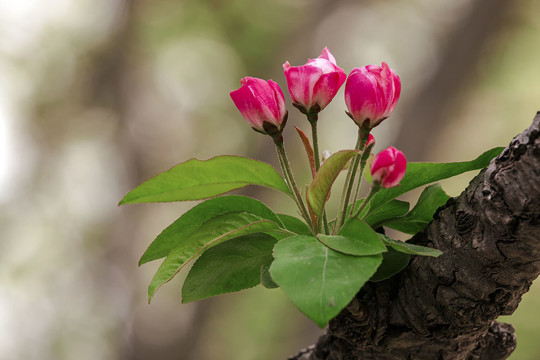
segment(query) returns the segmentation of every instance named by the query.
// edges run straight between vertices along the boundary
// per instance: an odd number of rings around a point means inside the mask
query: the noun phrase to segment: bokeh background
[[[281,291],[258,288],[190,304],[180,304],[180,281],[176,279],[160,290],[149,306],[146,301],[147,286],[160,261],[137,267],[138,258],[158,233],[194,203],[130,205],[118,208],[116,204],[131,187],[191,157],[202,159],[225,153],[254,157],[276,164],[272,142],[248,128],[227,94],[247,75],[275,80],[284,88],[290,111],[286,140],[300,183],[307,182],[307,166],[293,124],[309,131],[306,120],[291,106],[281,66],[286,60],[297,66],[316,56],[327,45],[345,70],[385,60],[400,75],[403,85],[402,96],[394,114],[374,131],[377,151],[391,144],[403,150],[410,161],[455,161],[472,159],[485,149],[508,144],[512,137],[526,128],[540,107],[540,2],[533,0],[367,0],[363,1],[343,0],[76,0],[0,0],[0,359],[81,360],[109,359],[204,360],[215,359],[258,360],[283,359],[314,342],[321,331],[293,307]],[[533,286],[514,315],[503,319],[516,325],[519,345],[511,359],[540,359],[540,282]],[[344,115],[343,89],[320,117],[321,148],[333,151],[354,146],[356,126]],[[244,193],[269,202],[277,212],[295,213],[283,195],[249,188]],[[458,195],[474,174],[466,174],[444,184],[448,194]]]

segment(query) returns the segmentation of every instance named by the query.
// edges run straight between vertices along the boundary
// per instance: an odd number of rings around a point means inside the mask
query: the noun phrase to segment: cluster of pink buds
[[[375,141],[369,132],[392,113],[398,102],[401,90],[400,78],[396,74],[384,61],[381,66],[371,65],[353,69],[348,76],[343,69],[337,66],[336,59],[325,46],[318,58],[309,60],[304,66],[291,66],[287,60],[283,66],[289,92],[294,106],[307,115],[310,122],[317,121],[317,114],[329,104],[345,82],[345,102],[348,114],[362,131],[370,136],[364,143],[364,148],[372,147]],[[238,90],[231,91],[230,95],[238,109],[254,130],[272,136],[275,140],[280,138],[287,119],[284,96],[278,84],[272,80],[267,81],[246,76],[241,82],[242,86]],[[376,156],[371,170],[374,184],[386,188],[397,186],[404,176],[407,162],[402,152],[390,146]]]

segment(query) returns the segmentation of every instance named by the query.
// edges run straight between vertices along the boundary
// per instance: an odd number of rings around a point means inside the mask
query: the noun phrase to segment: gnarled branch
[[[494,321],[498,316],[511,314],[517,307],[523,295],[540,272],[540,111],[529,128],[514,138],[510,145],[483,171],[473,179],[465,191],[438,210],[431,224],[422,232],[413,237],[412,242],[442,250],[444,254],[437,258],[415,257],[403,272],[383,282],[367,284],[338,316],[330,322],[327,332],[311,347],[291,359],[332,360],[361,359],[393,360],[414,359],[506,359],[517,346],[512,326]]]

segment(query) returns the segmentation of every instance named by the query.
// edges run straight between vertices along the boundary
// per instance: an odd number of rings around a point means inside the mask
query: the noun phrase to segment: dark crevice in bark
[[[488,167],[472,180],[468,187],[459,197],[452,199],[436,213],[434,220],[424,231],[414,236],[412,242],[442,250],[444,254],[437,258],[415,257],[403,272],[383,282],[366,284],[351,302],[329,325],[326,333],[318,339],[318,344],[289,359],[316,360],[376,359],[381,360],[416,359],[491,360],[506,359],[517,346],[513,326],[495,321],[498,316],[512,314],[532,282],[540,273],[540,201],[539,171],[540,167],[540,112],[530,127],[515,138],[499,157],[495,158]]]

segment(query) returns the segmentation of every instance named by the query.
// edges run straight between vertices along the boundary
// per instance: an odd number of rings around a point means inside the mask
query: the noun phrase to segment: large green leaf
[[[185,281],[182,290],[182,302],[187,302],[199,300],[218,295],[237,291],[258,285],[261,281],[261,267],[270,265],[273,259],[272,250],[277,240],[265,234],[257,233],[235,238],[211,248],[204,252],[193,265]]]
[[[426,187],[420,196],[418,201],[414,208],[407,214],[405,216],[396,218],[383,222],[384,225],[390,228],[410,234],[415,234],[423,229],[433,220],[433,216],[437,209],[445,204],[451,198],[444,191],[440,185],[441,184],[433,184],[433,185]]]
[[[275,245],[273,255],[275,259],[270,266],[270,271],[272,278],[283,290],[298,308],[322,328],[348,304],[363,285],[375,272],[382,260],[381,254],[369,256],[356,256],[348,255],[332,250],[320,242],[313,236],[298,235],[290,237],[280,241]]]
[[[238,213],[230,213],[214,217],[206,222],[194,233],[184,240],[169,253],[158,269],[149,286],[148,293],[149,301],[160,286],[169,281],[183,268],[188,261],[195,258],[203,253],[207,249],[218,244],[230,239],[249,234],[269,232],[279,228],[276,223],[262,218],[256,215],[243,212]]]
[[[206,199],[249,185],[259,185],[279,190],[290,195],[288,188],[280,174],[269,164],[256,160],[238,156],[224,155],[205,160],[191,159],[172,168],[144,182],[131,191],[118,204],[153,202],[165,202]]]
[[[383,259],[381,264],[374,275],[369,280],[375,282],[384,280],[398,273],[408,266],[410,259],[410,255],[402,252],[399,252],[390,247],[389,247],[387,252],[383,254]]]
[[[393,199],[415,188],[469,171],[481,169],[487,166],[493,158],[502,152],[503,148],[499,147],[487,151],[474,160],[462,162],[443,163],[413,162],[407,164],[407,169],[404,177],[399,186],[387,189],[381,189],[372,199],[367,207],[368,215]]]
[[[413,244],[406,242],[394,240],[380,233],[379,236],[384,243],[395,250],[407,254],[424,256],[439,257],[442,253],[441,251],[436,249],[419,245]]]
[[[379,237],[377,233],[368,225],[364,221],[353,218],[346,222],[337,235],[328,235],[320,234],[316,237],[327,246],[334,250],[347,254],[360,256],[367,255],[372,255],[382,253],[387,251],[386,247]]]
[[[148,248],[139,261],[139,265],[167,256],[170,252],[173,249],[188,238],[193,234],[200,230],[205,223],[215,217],[233,212],[237,212],[250,213],[257,216],[262,219],[270,220],[282,226],[281,222],[277,216],[266,205],[259,201],[245,196],[223,196],[207,200],[199,204],[184,214],[173,223],[161,232]]]
[[[295,217],[289,215],[283,214],[276,214],[281,221],[285,229],[299,235],[308,235],[312,234],[311,230],[307,224],[301,220]]]
[[[354,156],[359,154],[360,152],[356,150],[343,150],[333,154],[323,163],[309,187],[308,192],[308,201],[313,211],[317,216],[321,216],[331,188],[335,180],[349,159]]]
[[[376,209],[372,212],[370,212],[368,216],[364,218],[365,222],[374,228],[377,228],[383,224],[386,220],[396,218],[405,215],[409,210],[409,203],[404,201],[393,199]]]
[[[378,254],[386,251],[386,248],[379,239],[378,243],[371,242],[371,238],[366,238],[362,237],[356,238],[352,238],[341,235],[332,235],[318,234],[317,237],[321,242],[333,250],[341,252],[345,254],[360,256]]]

